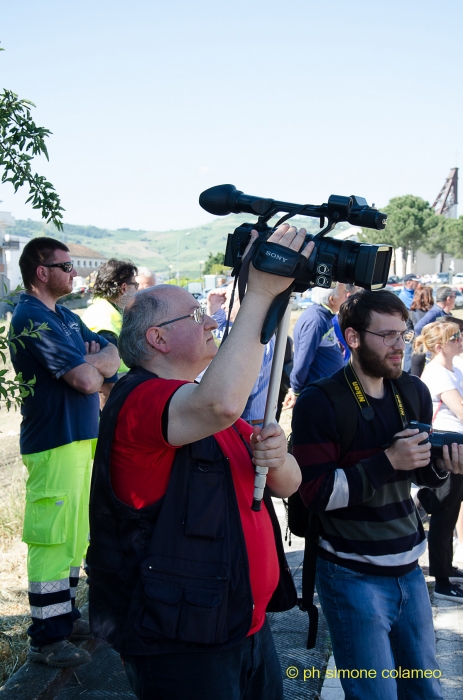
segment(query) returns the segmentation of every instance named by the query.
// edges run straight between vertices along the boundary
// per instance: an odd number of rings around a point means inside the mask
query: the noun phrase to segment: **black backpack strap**
[[[403,371],[399,378],[394,379],[394,383],[398,388],[400,395],[404,402],[408,419],[420,421],[421,409],[420,398],[416,387],[415,382],[410,374],[404,371]]]
[[[309,523],[305,535],[305,541],[303,567],[302,574],[302,597],[300,605],[301,609],[308,613],[309,621],[309,626],[307,642],[307,649],[311,649],[315,647],[318,628],[318,609],[314,602],[316,567],[318,552],[318,547],[319,529],[320,523],[318,514],[311,512],[309,514]]]

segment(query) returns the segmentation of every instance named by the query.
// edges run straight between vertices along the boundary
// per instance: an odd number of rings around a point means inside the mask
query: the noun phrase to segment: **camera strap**
[[[351,361],[344,367],[344,375],[347,383],[360,409],[362,417],[367,421],[374,421],[374,409],[369,403],[360,381],[353,367]],[[391,388],[399,414],[402,424],[403,430],[408,426],[408,421],[404,405],[397,388],[393,381],[389,379]],[[372,424],[373,430],[375,430],[374,422]]]

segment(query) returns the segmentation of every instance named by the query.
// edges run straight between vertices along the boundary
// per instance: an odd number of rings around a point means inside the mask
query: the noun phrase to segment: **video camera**
[[[313,286],[329,288],[334,286],[336,282],[351,283],[369,290],[378,290],[385,286],[388,277],[393,247],[386,245],[373,245],[322,237],[333,229],[338,222],[346,221],[351,224],[380,230],[385,228],[387,215],[369,206],[364,198],[353,196],[348,197],[331,195],[326,203],[319,206],[295,204],[243,194],[232,185],[226,184],[213,187],[203,192],[199,199],[200,206],[210,213],[219,216],[246,212],[259,216],[256,223],[244,223],[228,236],[225,265],[233,268],[234,277],[239,273],[244,252],[254,228],[260,234],[253,247],[252,262],[257,269],[283,276],[295,278],[294,292],[302,292]],[[316,246],[308,259],[296,252],[277,244],[267,244],[267,240],[276,227],[296,214],[319,218],[322,230],[315,235],[306,234],[306,243],[313,240]],[[279,212],[287,213],[272,229],[266,223]],[[323,229],[326,217],[328,225]]]
[[[425,432],[429,434],[429,439],[419,444],[426,444],[428,441],[431,445],[431,456],[437,458],[443,458],[443,446],[447,445],[450,451],[452,443],[463,444],[463,434],[455,432],[447,432],[434,430],[431,425],[426,424],[415,421],[411,421],[406,427],[412,429],[419,429],[420,432]]]

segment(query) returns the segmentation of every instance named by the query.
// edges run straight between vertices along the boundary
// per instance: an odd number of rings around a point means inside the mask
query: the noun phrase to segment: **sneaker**
[[[90,639],[92,636],[90,629],[89,623],[80,618],[74,621],[71,635],[67,639],[72,642],[82,640]]]
[[[62,668],[77,666],[89,662],[91,658],[90,654],[83,649],[77,648],[67,640],[63,640],[39,647],[31,646],[28,653],[28,660],[37,663],[42,663],[51,667]]]
[[[463,571],[457,568],[452,566],[452,572],[450,576],[449,577],[449,581],[455,583],[463,583]]]
[[[440,584],[436,582],[434,596],[437,599],[448,600],[456,602],[463,602],[463,589],[456,585],[451,583],[445,584]]]

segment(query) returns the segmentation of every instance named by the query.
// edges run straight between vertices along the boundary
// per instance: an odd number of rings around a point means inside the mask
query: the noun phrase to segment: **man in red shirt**
[[[119,342],[120,354],[132,371],[117,384],[102,415],[91,500],[90,611],[93,633],[109,641],[122,656],[131,685],[138,698],[249,700],[280,700],[283,696],[281,673],[265,611],[292,608],[292,586],[290,603],[273,605],[288,573],[271,499],[267,495],[260,512],[251,511],[255,463],[269,468],[267,483],[271,495],[286,497],[296,490],[301,480],[299,466],[287,452],[284,433],[277,424],[253,428],[239,418],[261,366],[264,347],[260,344],[260,331],[272,300],[292,283],[290,279],[255,270],[251,265],[247,290],[232,332],[218,354],[212,332],[217,325],[186,290],[166,284],[138,292],[126,307]],[[268,240],[299,251],[306,233],[284,224]],[[209,365],[199,385],[193,380]],[[310,243],[302,253],[308,258],[314,246]]]

